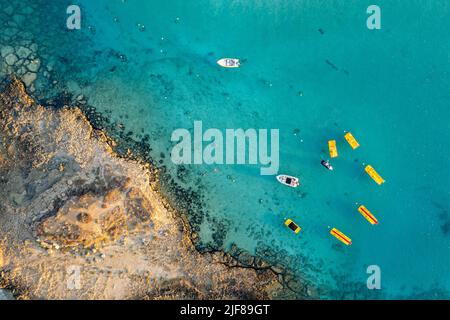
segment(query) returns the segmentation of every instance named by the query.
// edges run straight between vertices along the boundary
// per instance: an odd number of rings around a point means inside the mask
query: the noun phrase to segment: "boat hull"
[[[298,187],[300,184],[299,179],[295,177],[286,175],[279,175],[278,174],[277,179],[281,184],[294,188]]]
[[[239,59],[229,58],[225,58],[218,60],[217,63],[220,66],[224,68],[239,68],[240,66],[240,61]]]

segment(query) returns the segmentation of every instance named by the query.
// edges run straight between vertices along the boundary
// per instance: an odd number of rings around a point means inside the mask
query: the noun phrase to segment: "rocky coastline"
[[[0,287],[11,289],[15,296],[22,299],[261,299],[298,298],[301,293],[287,284],[294,279],[287,272],[234,247],[229,253],[213,250],[198,251],[191,236],[189,224],[178,214],[160,193],[158,171],[148,163],[118,156],[113,150],[117,143],[102,131],[95,129],[79,108],[67,106],[58,109],[41,106],[28,94],[22,81],[12,77],[0,95],[0,200]]]

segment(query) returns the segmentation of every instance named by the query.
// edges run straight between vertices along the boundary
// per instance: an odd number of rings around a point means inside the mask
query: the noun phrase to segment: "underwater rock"
[[[12,54],[7,55],[5,59],[5,61],[9,66],[13,66],[18,60],[17,56],[15,54],[11,53]]]
[[[15,36],[19,31],[17,28],[7,28],[2,31],[2,32],[4,36],[11,37]]]
[[[17,25],[21,25],[24,21],[26,18],[22,15],[18,14],[14,14],[12,20],[13,18],[13,20]]]
[[[249,254],[248,252],[243,252],[239,254],[238,259],[238,260],[241,265],[248,266],[252,266],[254,261],[254,257]]]
[[[27,66],[28,70],[35,73],[39,70],[40,66],[40,64],[41,64],[39,59],[35,59],[31,61]]]
[[[3,12],[7,14],[8,15],[12,15],[14,12],[14,7],[10,5],[4,9]]]
[[[25,47],[21,46],[16,51],[17,56],[22,59],[25,59],[29,57],[32,52],[31,50]]]
[[[13,294],[9,290],[1,289],[0,290],[0,300],[14,300]]]
[[[31,48],[32,52],[36,53],[38,49],[38,45],[35,43],[34,43],[30,45],[30,50]]]
[[[29,15],[33,13],[34,11],[34,9],[32,7],[28,6],[27,6],[23,8],[21,12],[21,13],[25,15]]]
[[[32,83],[36,80],[37,76],[37,74],[32,72],[28,72],[24,74],[22,78],[24,82],[27,87],[31,86]]]
[[[1,48],[1,56],[4,58],[9,55],[9,54],[14,53],[14,48],[10,46],[5,46]]]

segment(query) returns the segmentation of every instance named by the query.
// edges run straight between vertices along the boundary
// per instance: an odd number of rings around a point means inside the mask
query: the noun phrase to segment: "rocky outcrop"
[[[188,226],[173,212],[157,189],[157,174],[150,165],[115,156],[112,147],[115,143],[102,132],[94,129],[79,109],[68,107],[58,109],[41,107],[26,93],[22,82],[13,79],[0,95],[0,286],[14,289],[14,294],[20,298],[41,299],[164,299],[181,298],[204,299],[251,299],[274,298],[286,291],[280,283],[277,275],[262,261],[242,252],[235,256],[221,252],[198,253],[188,235]]]

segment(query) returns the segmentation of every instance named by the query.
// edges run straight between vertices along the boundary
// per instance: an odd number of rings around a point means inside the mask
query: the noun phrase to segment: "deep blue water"
[[[170,162],[171,134],[175,128],[192,129],[194,120],[202,120],[204,128],[280,128],[280,172],[298,176],[303,183],[299,189],[290,189],[278,184],[273,176],[260,176],[259,166],[187,166],[189,180],[181,185],[202,190],[207,217],[202,222],[200,236],[204,243],[212,242],[214,230],[221,229],[227,233],[222,246],[226,250],[233,243],[258,255],[261,247],[270,247],[289,258],[289,267],[318,287],[323,298],[363,297],[412,298],[450,297],[449,143],[450,63],[450,3],[446,1],[377,1],[382,13],[382,30],[368,30],[366,25],[368,1],[271,1],[101,0],[80,0],[72,2],[82,7],[82,30],[69,32],[65,27],[65,1],[51,1],[35,11],[35,16],[54,15],[43,19],[53,26],[50,37],[45,25],[31,31],[47,62],[53,61],[60,80],[74,95],[83,94],[94,107],[113,121],[121,122],[136,140],[149,134],[153,157],[176,176],[178,167]],[[382,273],[380,293],[366,289],[366,267],[378,264]],[[327,172],[320,164],[320,159],[328,157],[327,141],[331,139],[337,139],[339,157],[333,161],[335,172]],[[235,70],[220,69],[214,61],[227,56],[245,59],[242,68]],[[346,248],[329,235],[329,227],[337,227],[352,238],[353,244]],[[372,164],[387,182],[379,187],[364,172],[364,164]],[[380,221],[373,227],[358,212],[356,203],[365,204]],[[353,151],[343,138],[344,130],[351,131],[362,145]],[[295,236],[283,224],[285,218],[292,218],[304,229]],[[44,96],[47,82],[41,82],[38,93]]]

